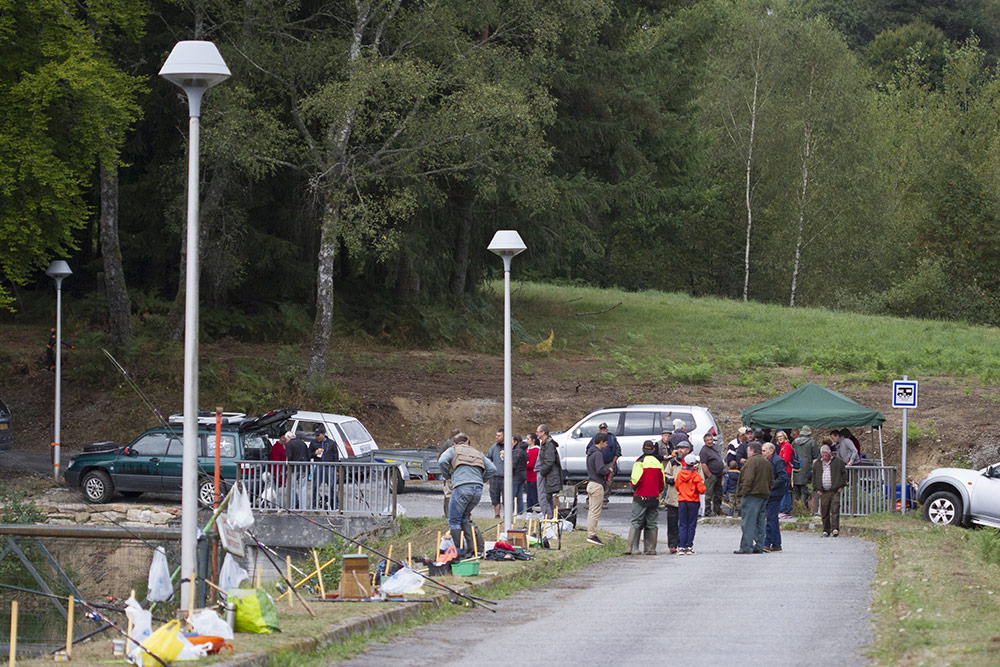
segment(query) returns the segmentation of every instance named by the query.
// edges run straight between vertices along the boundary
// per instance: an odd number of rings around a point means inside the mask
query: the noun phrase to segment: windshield
[[[10,412],[5,403],[0,399],[0,418],[10,418]]]
[[[358,444],[374,440],[362,424],[356,420],[352,420],[343,423],[340,425],[349,442],[353,444]]]

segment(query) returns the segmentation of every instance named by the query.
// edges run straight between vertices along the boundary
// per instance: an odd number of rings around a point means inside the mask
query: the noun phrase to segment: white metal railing
[[[855,465],[847,467],[848,477],[848,486],[843,489],[840,500],[840,515],[863,516],[870,514],[896,511],[896,488],[898,476],[897,468],[886,466]]]
[[[252,509],[256,512],[276,513],[288,508],[292,511],[396,516],[397,484],[398,467],[394,464],[367,462],[342,462],[240,461],[239,476],[250,496]]]

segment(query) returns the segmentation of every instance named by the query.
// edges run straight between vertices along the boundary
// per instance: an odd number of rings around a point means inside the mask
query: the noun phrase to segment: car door
[[[555,437],[560,446],[558,450],[563,469],[576,478],[582,477],[586,479],[586,447],[590,440],[598,431],[601,423],[608,423],[609,432],[615,433],[616,437],[620,434],[621,411],[601,411],[587,417],[568,433],[561,434]]]
[[[636,459],[640,457],[642,452],[642,444],[647,440],[657,440],[659,436],[657,424],[657,413],[653,411],[629,411],[624,413],[624,417],[618,441],[622,451],[622,455],[618,462],[619,474],[631,474],[631,468]]]
[[[171,438],[167,433],[158,432],[145,434],[127,447],[124,453],[119,457],[114,466],[113,481],[116,489],[124,491],[136,491],[153,492],[161,490],[162,484],[159,465],[168,452]]]
[[[182,488],[183,464],[183,442],[180,436],[172,436],[170,440],[166,455],[161,458],[159,465],[161,484],[164,491],[170,493],[181,493]]]
[[[236,434],[223,432],[220,438],[221,445],[219,449],[220,461],[220,475],[222,479],[231,480],[236,480],[236,457],[237,453],[236,440]],[[215,432],[201,435],[202,454],[200,461],[201,473],[214,477],[216,438]]]
[[[970,505],[970,512],[973,517],[980,517],[1000,522],[1000,463],[988,468],[975,483],[972,490]]]

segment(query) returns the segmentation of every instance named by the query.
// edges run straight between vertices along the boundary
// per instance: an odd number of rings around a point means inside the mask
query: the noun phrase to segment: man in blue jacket
[[[781,502],[785,495],[790,476],[786,469],[786,462],[775,454],[775,447],[773,443],[767,442],[762,445],[762,454],[767,458],[771,465],[774,480],[774,484],[769,496],[766,507],[766,520],[764,552],[782,552],[779,518],[778,516]]]
[[[445,451],[438,459],[442,475],[451,479],[453,488],[449,507],[448,523],[453,542],[457,545],[461,544],[463,531],[467,536],[465,551],[469,551],[474,539],[477,546],[475,550],[481,553],[484,542],[481,534],[471,519],[471,513],[480,500],[483,490],[483,484],[491,479],[496,472],[494,464],[483,454],[471,446],[467,435],[461,433],[453,438],[453,446]]]

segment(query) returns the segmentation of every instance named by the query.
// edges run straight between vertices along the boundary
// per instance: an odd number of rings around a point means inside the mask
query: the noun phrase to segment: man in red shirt
[[[641,533],[644,538],[644,553],[648,555],[656,555],[656,549],[658,529],[658,514],[659,498],[663,493],[665,486],[663,465],[656,455],[657,445],[650,440],[643,442],[642,454],[633,465],[630,481],[634,491],[630,526],[627,549],[624,555],[639,554],[639,538]]]

